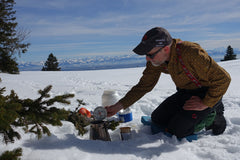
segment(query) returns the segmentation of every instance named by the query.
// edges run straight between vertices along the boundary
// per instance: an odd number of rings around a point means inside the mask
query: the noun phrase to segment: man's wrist
[[[124,107],[119,101],[117,104],[119,110],[124,109]]]

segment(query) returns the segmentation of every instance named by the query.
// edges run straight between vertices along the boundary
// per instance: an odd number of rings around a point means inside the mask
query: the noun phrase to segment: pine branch
[[[6,91],[6,88],[5,87],[0,89],[0,95],[2,95]],[[0,79],[1,80],[1,79]],[[1,81],[0,82],[1,82]]]
[[[64,94],[66,95],[57,96],[53,98],[43,102],[44,105],[44,103],[48,106],[52,105],[56,102],[64,104],[70,104],[70,101],[65,100],[68,98],[70,98],[74,97],[74,94]]]
[[[77,106],[74,111],[69,113],[68,120],[66,121],[70,121],[74,125],[76,130],[78,130],[78,135],[85,135],[83,134],[87,133],[87,129],[85,127],[89,125],[90,125],[91,119],[89,118],[85,115],[83,115],[79,113],[79,109],[81,105],[85,105],[86,103],[82,102],[84,101],[82,100],[77,99],[78,104],[78,108]]]
[[[14,92],[12,91],[10,95],[8,96],[4,96],[2,95],[5,90],[5,88],[2,88],[0,91],[0,133],[3,134],[3,140],[6,144],[9,142],[14,142],[14,138],[20,139],[21,138],[19,133],[13,130],[12,125],[19,116],[18,111],[20,111],[22,108],[21,104],[17,103],[14,99],[18,98]]]
[[[70,112],[70,114],[68,118],[68,121],[72,122],[77,130],[78,130],[78,135],[84,135],[87,131],[88,130],[84,128],[89,125],[91,120],[85,116],[82,115],[78,113],[79,112],[75,110],[74,112]]]
[[[0,132],[1,133],[3,134],[3,138],[5,139],[3,139],[5,143],[6,144],[10,142],[13,143],[14,142],[14,138],[21,139],[21,137],[19,133],[15,131],[11,128],[7,129],[9,130],[3,130],[3,128]]]
[[[113,121],[109,121],[108,124],[107,128],[113,130],[117,129],[116,128],[119,124],[119,122],[117,121],[111,120]]]
[[[55,126],[62,126],[61,120],[67,120],[70,112],[63,109],[59,109],[52,106],[55,102],[66,104],[70,104],[70,101],[67,99],[75,96],[72,94],[66,94],[58,96],[52,97],[54,98],[49,99],[49,93],[53,86],[48,86],[42,90],[39,90],[40,97],[34,100],[30,99],[20,99],[14,91],[11,91],[11,94],[7,96],[2,96],[6,88],[0,88],[0,134],[3,134],[5,144],[9,142],[14,142],[14,138],[20,139],[21,138],[19,133],[15,131],[12,127],[13,126],[19,127],[24,126],[23,128],[26,133],[29,132],[36,134],[39,140],[43,134],[51,135],[50,131],[47,127],[48,124]],[[31,126],[29,130],[29,125]]]
[[[7,151],[3,153],[0,157],[0,160],[20,160],[20,158],[18,157],[22,156],[22,149],[20,148],[16,148],[18,149],[14,149],[13,151]]]
[[[46,99],[50,97],[48,93],[49,93],[52,88],[52,86],[48,86],[43,90],[39,90],[40,97],[35,100],[32,100],[28,99],[20,101],[23,107],[23,110],[19,113],[21,117],[18,121],[19,124],[25,126],[24,130],[26,131],[24,132],[29,132],[33,133],[37,135],[39,140],[42,136],[42,134],[47,134],[48,136],[52,134],[50,132],[46,125],[50,124],[51,125],[56,126],[60,126],[62,125],[61,120],[66,120],[70,112],[63,109],[59,109],[55,107],[48,107],[51,106],[56,102],[66,104],[70,104],[70,102],[66,99],[71,98],[75,96],[72,94],[68,94],[57,96],[54,97],[50,99]],[[34,125],[29,130],[28,127],[29,123]],[[45,100],[43,101],[44,98]]]
[[[81,105],[86,105],[85,101],[84,103],[83,100],[81,100],[77,99],[78,105],[79,108]],[[79,109],[77,108],[76,108],[77,110]]]

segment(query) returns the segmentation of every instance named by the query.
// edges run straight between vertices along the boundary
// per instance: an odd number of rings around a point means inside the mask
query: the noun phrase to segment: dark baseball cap
[[[160,47],[162,48],[172,43],[172,38],[168,31],[165,29],[160,27],[156,27],[146,32],[142,39],[141,43],[135,48],[133,49],[133,53],[134,52],[139,55],[145,55],[155,47]]]

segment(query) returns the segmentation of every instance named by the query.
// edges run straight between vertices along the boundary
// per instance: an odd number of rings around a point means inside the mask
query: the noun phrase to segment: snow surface
[[[169,75],[163,73],[156,87],[149,93],[131,107],[133,114],[133,121],[119,125],[121,126],[131,126],[133,138],[128,141],[120,141],[119,130],[109,131],[112,139],[111,142],[98,141],[89,140],[89,133],[83,136],[78,136],[77,132],[72,124],[64,121],[63,126],[59,127],[48,126],[52,133],[51,137],[45,136],[39,140],[32,134],[25,134],[20,128],[19,131],[22,136],[22,140],[17,140],[12,144],[5,145],[0,137],[0,154],[6,150],[11,150],[18,147],[23,147],[23,160],[94,160],[111,160],[136,159],[141,160],[145,159],[162,160],[224,160],[239,160],[240,156],[240,83],[240,77],[239,73],[240,67],[240,60],[225,62],[218,63],[229,72],[232,78],[232,81],[228,90],[223,99],[225,106],[225,114],[227,121],[227,128],[223,135],[217,136],[213,136],[209,131],[202,135],[197,141],[189,142],[184,139],[180,142],[175,137],[169,138],[161,133],[154,135],[150,135],[150,127],[141,125],[140,120],[141,115],[150,115],[153,110],[166,98],[175,92],[175,87]],[[74,93],[75,97],[71,101],[71,105],[66,106],[59,104],[53,105],[59,108],[63,107],[67,109],[74,110],[77,106],[77,99],[83,99],[87,104],[85,107],[92,111],[96,107],[101,105],[101,96],[105,90],[116,90],[122,98],[130,88],[137,83],[142,74],[143,68],[129,68],[125,69],[102,70],[90,71],[67,71],[55,72],[25,71],[20,73],[20,75],[0,74],[2,81],[0,87],[6,86],[7,90],[6,94],[9,94],[11,89],[14,89],[20,98],[38,98],[37,90],[45,88],[48,85],[54,85],[50,93],[53,96],[68,93]]]

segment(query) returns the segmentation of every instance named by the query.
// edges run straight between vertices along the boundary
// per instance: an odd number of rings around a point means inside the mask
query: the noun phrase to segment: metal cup
[[[130,127],[121,127],[120,130],[121,140],[124,140],[122,141],[127,140],[128,140],[132,138],[131,129]]]
[[[109,135],[106,122],[102,121],[93,121],[92,123],[91,121],[90,135],[90,139],[92,140],[96,140],[111,141],[110,135]]]

